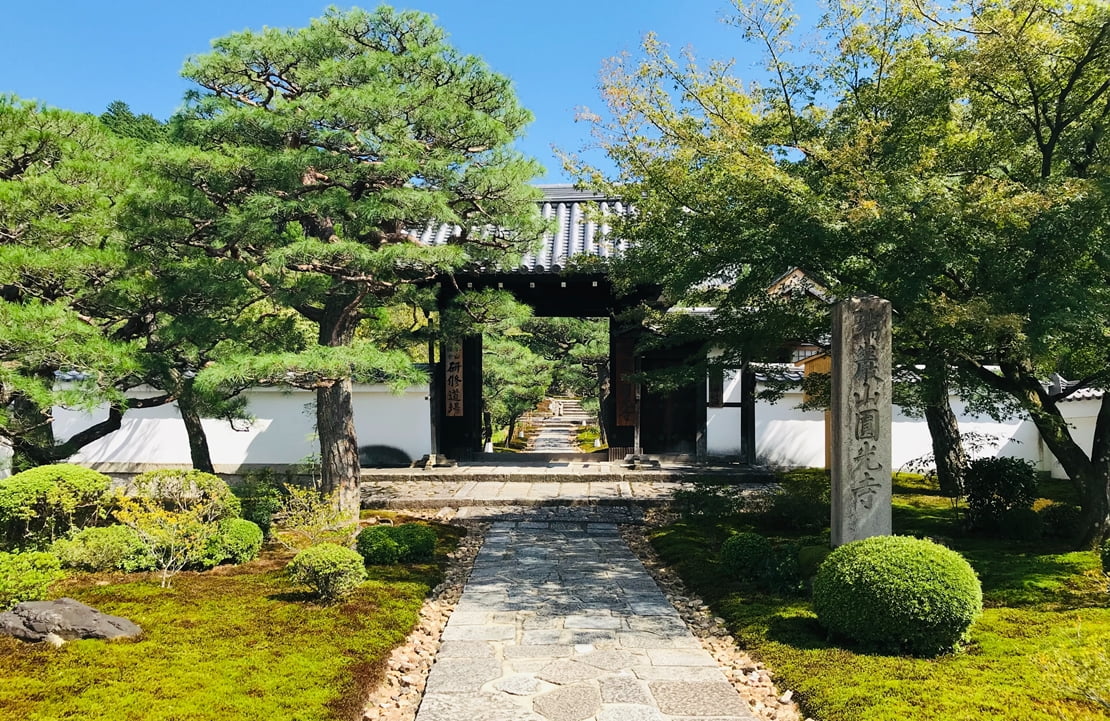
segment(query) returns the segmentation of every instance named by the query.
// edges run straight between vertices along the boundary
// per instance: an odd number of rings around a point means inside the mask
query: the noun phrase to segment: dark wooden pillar
[[[756,451],[755,405],[756,377],[754,372],[745,364],[741,372],[741,442],[740,446],[741,454],[741,462],[748,464],[754,464],[757,458]]]
[[[442,429],[440,436],[440,452],[456,460],[467,460],[473,453],[481,451],[482,369],[482,335],[471,335],[452,345],[451,341],[443,344],[440,363],[436,367],[440,391],[438,403]]]

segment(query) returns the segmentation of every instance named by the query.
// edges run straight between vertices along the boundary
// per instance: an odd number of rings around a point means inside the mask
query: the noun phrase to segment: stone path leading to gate
[[[460,599],[446,626],[415,721],[753,721],[749,708],[682,620],[617,532],[617,524],[574,520],[519,520],[493,522]]]

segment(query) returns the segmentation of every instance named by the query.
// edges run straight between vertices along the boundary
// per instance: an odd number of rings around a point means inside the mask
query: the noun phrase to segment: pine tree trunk
[[[609,364],[607,362],[603,364],[599,364],[597,373],[598,381],[597,387],[598,409],[599,438],[601,443],[606,446],[608,445],[608,438],[604,416],[604,404],[609,392]]]
[[[922,375],[926,398],[924,413],[930,434],[939,485],[942,492],[950,498],[958,498],[963,495],[964,481],[968,460],[960,435],[958,423],[950,404],[946,365],[939,362],[927,366]]]
[[[517,419],[515,417],[511,417],[508,424],[506,442],[505,447],[510,448],[515,436]]]
[[[198,410],[194,393],[192,379],[187,379],[183,382],[181,395],[178,400],[178,408],[185,426],[190,450],[191,462],[194,469],[210,473],[215,473],[206,436]]]
[[[321,473],[321,489],[325,494],[334,495],[339,511],[353,523],[357,523],[360,506],[360,463],[353,415],[352,380],[349,376],[318,387],[316,409],[317,431],[320,447]],[[319,325],[318,343],[323,346],[338,347],[350,344],[360,317],[358,299],[338,292],[327,299]]]
[[[321,490],[328,495],[335,494],[339,510],[353,521],[357,521],[360,504],[359,480],[360,476],[360,465],[353,417],[352,382],[349,377],[317,389],[316,417],[321,454]]]

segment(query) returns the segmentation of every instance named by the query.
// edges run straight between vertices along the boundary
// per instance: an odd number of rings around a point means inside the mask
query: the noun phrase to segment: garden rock
[[[55,639],[66,641],[91,638],[104,639],[129,638],[137,636],[142,632],[140,627],[126,618],[108,615],[69,597],[50,601],[34,601],[22,602],[9,611],[0,614],[0,635],[6,635],[30,642],[51,641],[56,643]]]

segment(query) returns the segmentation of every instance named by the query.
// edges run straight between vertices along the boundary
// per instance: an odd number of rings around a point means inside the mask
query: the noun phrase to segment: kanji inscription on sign
[[[463,393],[463,355],[461,345],[447,347],[444,358],[445,366],[445,393],[446,413],[447,417],[460,417],[464,416]]]

